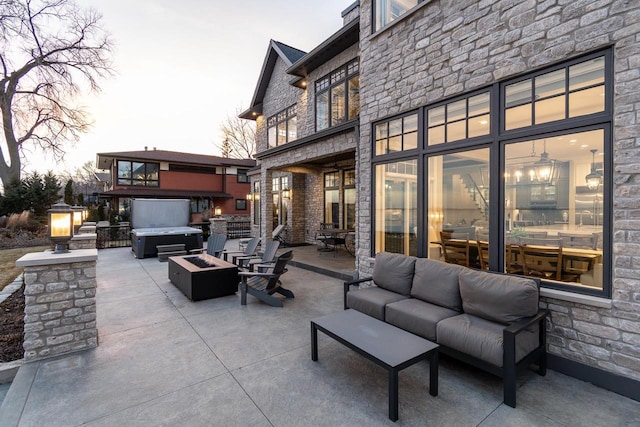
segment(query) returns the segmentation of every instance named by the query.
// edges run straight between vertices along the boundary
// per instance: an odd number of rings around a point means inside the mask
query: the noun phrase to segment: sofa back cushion
[[[373,281],[379,287],[407,296],[409,295],[414,273],[415,257],[385,252],[381,252],[376,255],[373,274]]]
[[[539,290],[535,280],[521,277],[485,272],[469,269],[464,269],[459,276],[461,298],[464,312],[486,319],[506,324],[513,322],[525,317],[533,316],[538,312]]]
[[[464,268],[460,266],[424,258],[421,258],[416,261],[412,287],[411,290],[411,296],[443,307],[458,311],[462,311],[462,302],[459,289],[459,274]]]

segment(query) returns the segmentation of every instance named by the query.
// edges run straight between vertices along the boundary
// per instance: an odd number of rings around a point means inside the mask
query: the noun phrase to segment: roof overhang
[[[334,57],[359,41],[359,20],[355,19],[348,23],[322,43],[310,52],[297,61],[286,70],[287,73],[300,77],[293,82],[294,85],[300,87],[296,82],[305,78],[309,73],[327,62]]]
[[[121,188],[105,192],[98,193],[100,197],[136,197],[159,198],[185,198],[189,199],[194,198],[225,199],[230,199],[234,197],[230,194],[224,192],[206,191],[178,190],[156,189],[146,188]]]

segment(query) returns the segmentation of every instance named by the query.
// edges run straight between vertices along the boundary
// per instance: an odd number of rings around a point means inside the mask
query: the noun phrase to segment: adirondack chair
[[[255,265],[266,265],[274,263],[276,256],[276,252],[279,247],[280,243],[279,241],[270,241],[266,246],[262,256],[240,256],[235,258],[237,264],[239,268],[243,269],[247,269],[253,271]]]
[[[293,252],[289,251],[280,255],[276,260],[275,264],[265,271],[258,267],[258,272],[242,271],[238,273],[241,279],[240,285],[241,295],[241,305],[246,305],[247,293],[272,306],[279,307],[283,307],[282,300],[272,295],[278,293],[288,298],[294,298],[294,294],[290,290],[283,288],[279,277],[287,271],[286,266],[287,262],[293,258]]]
[[[223,234],[211,234],[207,240],[206,253],[209,255],[219,258],[221,257],[226,241],[226,236]],[[191,250],[190,253],[201,253],[205,251],[204,247],[199,249]]]
[[[284,238],[282,235],[284,231],[285,226],[282,224],[280,224],[273,230],[272,235],[272,240],[276,240],[279,241],[284,247],[288,246]]]
[[[229,261],[235,264],[235,258],[243,256],[254,256],[256,253],[258,245],[260,242],[260,237],[254,237],[248,242],[246,247],[245,247],[244,251],[223,251],[224,260]]]

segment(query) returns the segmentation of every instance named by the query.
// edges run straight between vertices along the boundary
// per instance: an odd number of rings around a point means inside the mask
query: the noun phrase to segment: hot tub
[[[174,227],[140,228],[132,230],[131,235],[132,250],[137,258],[153,257],[157,256],[156,245],[179,244],[185,244],[185,250],[199,249],[203,247],[203,243],[202,230],[196,228],[185,226],[178,226]]]

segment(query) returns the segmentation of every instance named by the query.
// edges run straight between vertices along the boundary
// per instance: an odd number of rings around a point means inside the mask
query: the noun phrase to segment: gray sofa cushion
[[[503,333],[504,325],[483,319],[467,314],[463,314],[447,318],[437,324],[437,343],[476,357],[498,367],[503,367]],[[529,330],[522,331],[516,338],[516,363],[524,357],[539,346],[538,330],[537,325]]]
[[[436,325],[440,320],[461,314],[457,311],[453,310],[413,298],[411,298],[388,304],[385,311],[385,321],[393,325],[432,341],[436,341]]]
[[[416,261],[415,257],[408,256],[384,252],[381,252],[376,255],[373,274],[373,280],[376,285],[382,288],[407,296],[409,295],[414,273],[414,266]]]
[[[459,274],[465,267],[424,258],[416,260],[415,269],[411,291],[411,296],[441,306],[449,308],[453,310],[462,311],[462,302],[459,287]]]
[[[464,312],[470,314],[478,316],[485,319],[503,323],[510,323],[525,317],[534,316],[538,311],[539,291],[535,281],[531,279],[506,275],[490,273],[469,269],[465,269],[459,274],[460,290]]]
[[[351,308],[383,321],[385,320],[385,306],[388,304],[407,298],[407,297],[391,291],[376,287],[371,287],[362,289],[352,290],[347,293],[347,307]]]

